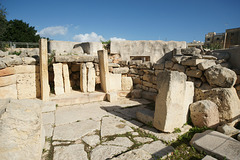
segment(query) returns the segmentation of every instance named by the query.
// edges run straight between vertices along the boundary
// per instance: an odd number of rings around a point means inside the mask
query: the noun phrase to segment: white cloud
[[[115,37],[110,38],[111,41],[125,41],[126,39]]]
[[[57,35],[65,35],[67,33],[68,29],[67,27],[61,26],[55,26],[53,27],[47,27],[41,30],[38,34],[41,36],[45,37],[49,37]]]
[[[94,32],[93,32],[89,34],[85,33],[87,34],[82,34],[76,35],[73,37],[74,41],[83,42],[100,42],[102,39],[102,41],[106,40],[102,37],[104,36],[98,35]]]

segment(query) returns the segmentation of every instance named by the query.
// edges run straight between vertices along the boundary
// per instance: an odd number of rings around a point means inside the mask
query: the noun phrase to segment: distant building
[[[226,37],[225,48],[230,48],[232,46],[236,45],[240,45],[240,28],[236,28],[232,29],[227,29],[226,32]]]
[[[203,42],[199,41],[193,40],[193,42],[187,43],[187,46],[190,47],[201,47],[205,44]]]
[[[240,28],[234,28],[232,29],[227,29],[225,33],[223,33],[209,32],[209,33],[205,35],[205,41],[204,46],[209,47],[212,45],[217,45],[221,48],[229,48],[234,45],[240,45]],[[226,40],[225,38],[226,36]]]
[[[205,35],[205,44],[203,44],[207,47],[210,47],[211,44],[218,44],[223,47],[225,37],[225,33],[219,33],[213,32],[209,32],[209,33]]]

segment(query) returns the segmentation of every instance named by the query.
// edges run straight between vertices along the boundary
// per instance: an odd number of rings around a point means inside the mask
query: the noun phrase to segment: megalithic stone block
[[[40,39],[39,43],[40,45],[39,51],[40,55],[40,76],[41,92],[41,99],[44,101],[48,101],[49,97],[50,90],[48,76],[48,62],[47,45],[47,39]]]
[[[162,71],[164,72],[160,72],[157,76],[157,80],[158,94],[156,98],[155,106],[154,121],[153,126],[158,129],[165,132],[173,132],[175,128],[181,128],[184,124],[183,120],[185,116],[184,113],[184,103],[186,87],[186,75],[183,73],[175,71]]]
[[[80,88],[82,92],[87,92],[87,71],[86,64],[85,63],[81,63],[80,66]]]
[[[71,86],[70,82],[69,75],[68,65],[67,64],[63,64],[63,68],[61,69],[63,69],[63,73],[64,87],[65,93],[70,93],[72,89]]]
[[[53,64],[54,76],[54,86],[55,94],[57,95],[64,94],[64,87],[63,80],[62,67],[62,63],[55,63],[57,64]]]
[[[88,92],[94,92],[95,90],[95,69],[93,68],[89,68],[88,71],[88,79],[87,86],[88,90],[87,88]]]
[[[100,50],[99,49],[98,54],[99,63],[100,71],[101,87],[103,91],[107,93],[109,90],[109,76],[108,61],[108,55],[106,50]]]

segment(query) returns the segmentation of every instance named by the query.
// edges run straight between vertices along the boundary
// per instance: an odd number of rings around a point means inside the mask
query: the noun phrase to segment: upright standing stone
[[[55,94],[57,95],[64,94],[64,89],[62,71],[62,63],[55,63],[57,64],[53,64],[54,76],[54,86]]]
[[[87,92],[87,70],[85,62],[84,64],[83,62],[80,66],[80,88],[82,92]]]
[[[43,101],[47,101],[49,98],[49,94],[50,90],[48,76],[48,62],[47,45],[47,39],[40,39],[40,49],[39,47],[40,53],[40,76],[41,92],[41,98]]]
[[[194,103],[193,102],[194,96],[194,83],[189,81],[186,81],[186,88],[185,95],[184,104],[183,108],[184,106],[183,112],[184,116],[183,119],[183,123],[187,122],[190,104]]]
[[[158,129],[165,132],[173,132],[174,128],[178,128],[182,127],[183,123],[184,111],[184,102],[186,86],[186,75],[183,73],[175,71],[165,71],[159,73],[157,79],[158,94],[156,98],[155,106],[154,121],[153,126]]]
[[[89,68],[88,71],[88,77],[87,88],[88,92],[92,92],[95,91],[95,69],[93,68]]]
[[[71,87],[70,83],[69,74],[68,65],[67,64],[63,64],[63,73],[64,87],[65,93],[70,93],[71,91]]]
[[[98,56],[100,68],[100,75],[101,83],[101,87],[104,92],[108,92],[109,90],[109,76],[108,61],[108,55],[106,50],[99,50],[98,52]]]

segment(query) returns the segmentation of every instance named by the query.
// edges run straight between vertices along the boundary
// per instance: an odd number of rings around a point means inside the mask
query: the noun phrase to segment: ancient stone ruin
[[[218,131],[208,131],[195,135],[191,142],[196,149],[204,151],[208,154],[220,159],[236,159],[240,157],[240,144],[236,137],[240,138],[240,131],[233,127],[239,123],[240,113],[240,66],[236,61],[240,56],[240,47],[226,50],[207,51],[200,48],[188,48],[186,42],[164,41],[112,41],[109,49],[100,42],[88,42],[84,43],[55,41],[40,39],[40,49],[21,49],[21,55],[9,55],[12,51],[0,52],[0,155],[0,159],[76,159],[80,158],[93,160],[110,158],[115,159],[145,159],[165,157],[174,152],[174,148],[163,143],[176,140],[178,136],[187,132],[192,127],[187,124],[190,118],[194,127],[208,127]],[[206,145],[203,141],[207,142],[209,138],[216,138],[218,142],[224,141],[228,144],[212,149],[211,146],[217,146],[217,144]],[[224,147],[229,147],[229,151],[223,152]],[[148,137],[141,133],[152,135]],[[182,133],[175,133],[179,129]],[[232,135],[235,139],[228,137]]]

